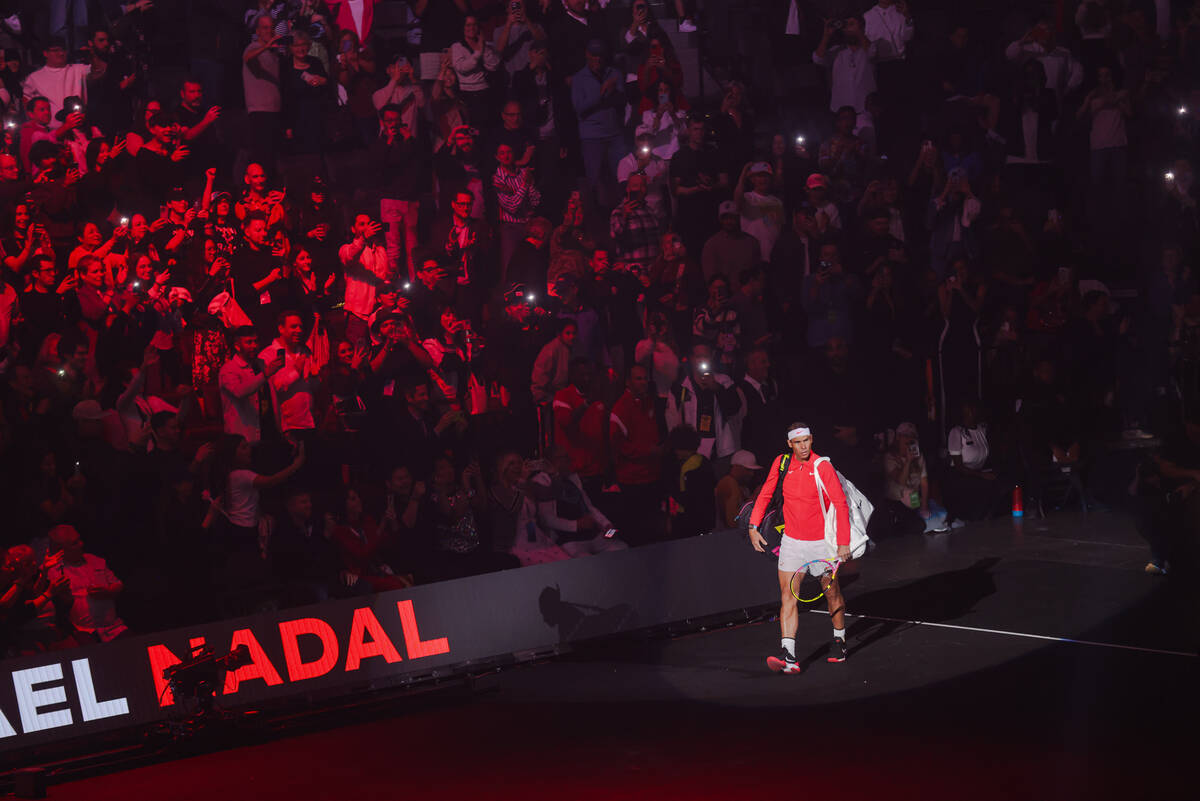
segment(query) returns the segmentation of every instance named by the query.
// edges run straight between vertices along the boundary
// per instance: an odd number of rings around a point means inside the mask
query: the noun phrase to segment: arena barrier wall
[[[240,644],[249,648],[250,663],[228,674],[217,702],[228,709],[363,692],[537,658],[575,642],[695,620],[771,603],[778,599],[774,560],[752,551],[738,532],[728,531],[619,552],[512,570],[117,640],[106,644],[4,661],[0,673],[0,753],[151,724],[178,710],[162,676],[163,668],[186,659],[194,646],[207,645],[222,655]]]

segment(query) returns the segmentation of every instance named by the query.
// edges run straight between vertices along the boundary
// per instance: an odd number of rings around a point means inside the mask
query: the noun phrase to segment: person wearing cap
[[[798,622],[798,602],[791,589],[792,576],[802,567],[815,560],[846,561],[851,558],[849,507],[837,471],[828,459],[822,459],[813,450],[813,432],[806,423],[796,422],[789,425],[786,437],[788,452],[776,458],[769,469],[752,509],[748,533],[751,545],[762,554],[768,544],[759,529],[780,484],[781,510],[784,523],[777,564],[781,603],[780,619],[781,653],[766,660],[771,671],[795,675],[803,671],[795,655],[795,638]],[[844,604],[837,579],[825,577],[829,570],[823,565],[810,565],[808,574],[820,578],[833,628],[833,643],[827,662],[843,663],[847,656]],[[832,505],[836,545],[827,538],[826,511]],[[818,489],[818,479],[825,490]]]
[[[601,39],[593,39],[587,43],[586,66],[573,75],[571,82],[571,99],[578,121],[578,129],[585,176],[584,197],[587,203],[596,203],[603,208],[611,207],[617,168],[626,151],[624,142],[623,111],[625,103],[622,79],[617,70],[607,65],[607,48]]]
[[[761,246],[756,238],[744,232],[741,227],[741,215],[736,201],[726,200],[719,205],[717,212],[720,229],[705,241],[701,256],[701,267],[706,281],[710,281],[718,273],[734,277],[743,270],[759,263],[762,259]]]
[[[745,165],[735,187],[733,199],[739,209],[741,220],[741,230],[758,240],[762,260],[769,261],[775,244],[782,230],[784,219],[784,208],[782,200],[771,193],[774,172],[769,163],[762,161]]]
[[[312,257],[319,281],[323,283],[337,261],[337,251],[341,240],[342,214],[339,205],[331,196],[324,178],[316,173],[309,181],[307,193],[296,200],[289,211],[289,215],[294,215],[294,227],[297,237],[293,239],[293,248],[302,247],[308,250]]]
[[[67,99],[73,96],[85,101],[79,105],[85,105],[87,96],[87,78],[91,68],[84,64],[69,64],[66,41],[60,37],[54,36],[48,40],[43,51],[45,65],[29,74],[21,85],[26,103],[34,97],[43,97],[50,101],[52,116],[56,116],[62,110]]]
[[[178,185],[170,188],[164,198],[166,224],[150,235],[162,258],[174,258],[181,247],[192,240],[196,232],[197,217],[195,209],[190,209],[184,188]]]
[[[929,504],[929,480],[925,461],[920,449],[917,427],[912,422],[902,422],[896,427],[894,440],[884,456],[885,490],[885,506],[890,524],[890,533],[894,535],[919,534],[926,530],[926,521],[931,515]]]
[[[162,110],[150,117],[146,126],[152,137],[143,144],[135,158],[135,174],[139,177],[136,209],[146,214],[149,219],[153,219],[153,211],[158,209],[162,198],[173,187],[182,186],[185,181],[191,149],[178,139],[178,123],[173,110]]]
[[[54,117],[60,124],[55,133],[62,143],[70,149],[72,161],[82,176],[88,172],[87,151],[88,145],[92,140],[103,136],[100,130],[93,125],[88,125],[85,116],[83,99],[78,96],[69,96],[64,101],[64,106]],[[71,118],[71,124],[66,121]]]
[[[739,450],[732,455],[730,463],[730,471],[718,481],[715,490],[718,530],[726,530],[734,528],[738,525],[735,520],[741,508],[750,497],[750,486],[761,473],[762,467],[757,462],[755,455],[747,450]]]
[[[930,232],[930,260],[933,271],[942,279],[946,276],[954,259],[963,255],[974,261],[981,255],[974,223],[982,211],[981,201],[972,193],[965,169],[956,166],[948,172],[946,181],[940,194],[930,200],[926,216],[926,227]]]
[[[843,229],[837,205],[829,197],[830,181],[823,173],[810,174],[806,181],[806,197],[804,205],[813,210],[813,218],[816,223],[817,231],[822,236],[829,232],[839,232]]]

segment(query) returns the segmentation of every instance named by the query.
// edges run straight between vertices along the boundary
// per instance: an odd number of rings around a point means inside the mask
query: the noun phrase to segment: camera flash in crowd
[[[1167,171],[1164,175],[1164,179],[1168,182],[1173,182],[1175,178],[1175,174],[1171,171]]]
[[[643,156],[644,155],[648,155],[650,152],[650,148],[646,146],[644,146],[640,149]]]
[[[803,145],[805,140],[804,135],[797,135],[795,141],[797,145]]]
[[[411,288],[411,283],[409,282],[405,282],[401,288],[405,291],[409,291]]]
[[[135,290],[136,289],[140,288],[141,284],[141,282],[136,280],[132,282],[132,286]]]
[[[1180,106],[1178,109],[1178,113],[1181,117],[1182,116],[1187,114],[1188,110],[1186,106]]]
[[[15,122],[11,120],[10,120],[5,123],[5,127],[9,129],[14,129],[17,127]]]
[[[61,378],[66,376],[66,370],[61,368],[58,370],[58,374]]]
[[[120,224],[123,228],[124,227],[128,226],[129,222],[129,218],[127,217],[123,217],[121,218],[120,219]]]

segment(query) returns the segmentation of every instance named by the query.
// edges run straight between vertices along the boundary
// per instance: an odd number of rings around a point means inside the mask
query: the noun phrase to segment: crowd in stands
[[[878,503],[872,536],[907,536],[1007,513],[1014,485],[1041,508],[1094,502],[1093,466],[1114,446],[1133,454],[1129,489],[1158,572],[1166,571],[1180,506],[1200,478],[1195,325],[1198,224],[1194,162],[1200,138],[1200,2],[1126,0],[991,3],[813,0],[511,0],[44,0],[6,1],[0,19],[0,505],[5,553],[0,605],[5,654],[37,652],[216,618],[624,549],[728,528],[799,419],[813,427],[816,448]],[[1133,446],[1155,437],[1168,444],[1151,459]]]

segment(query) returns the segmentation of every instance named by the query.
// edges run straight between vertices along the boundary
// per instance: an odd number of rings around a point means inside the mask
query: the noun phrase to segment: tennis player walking
[[[784,456],[776,458],[758,495],[750,517],[749,538],[755,549],[762,553],[767,542],[758,529],[775,495],[777,482],[782,481],[782,511],[784,530],[779,552],[778,577],[781,594],[780,626],[782,638],[780,655],[767,658],[767,665],[774,672],[801,673],[795,654],[795,637],[798,621],[797,599],[791,592],[791,578],[796,571],[813,560],[834,560],[833,547],[826,540],[824,504],[831,501],[835,508],[836,530],[836,560],[847,561],[851,558],[849,508],[836,471],[827,458],[816,467],[828,498],[821,499],[813,470],[818,457],[812,450],[813,439],[810,428],[803,423],[793,423],[786,434],[791,457],[781,477],[780,463]],[[844,604],[836,576],[829,576],[827,564],[809,566],[810,574],[820,579],[833,625],[833,645],[828,662],[844,662],[846,655]]]

